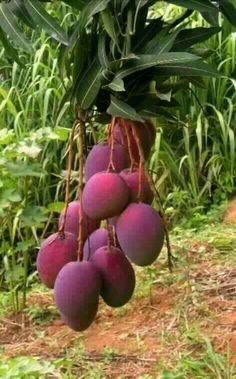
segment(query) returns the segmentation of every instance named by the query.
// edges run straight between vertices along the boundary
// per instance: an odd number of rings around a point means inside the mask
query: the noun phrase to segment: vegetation
[[[212,305],[212,292],[217,286],[225,300],[224,282],[215,282],[215,273],[220,266],[226,276],[234,262],[235,240],[232,230],[214,222],[221,217],[226,203],[236,193],[236,149],[235,140],[236,118],[236,44],[235,29],[236,11],[233,1],[219,0],[218,9],[213,1],[186,1],[176,0],[163,2],[157,1],[69,1],[46,5],[36,0],[0,2],[0,39],[2,43],[0,54],[0,171],[0,288],[1,318],[20,311],[36,332],[35,342],[40,339],[49,322],[58,318],[58,312],[52,304],[51,294],[38,285],[35,263],[39,247],[45,238],[37,260],[38,275],[51,289],[59,277],[55,288],[56,302],[63,320],[74,330],[84,330],[94,319],[98,308],[98,292],[111,307],[123,306],[135,292],[133,302],[111,312],[119,326],[119,317],[140,311],[140,321],[145,313],[146,302],[151,319],[153,309],[162,320],[157,299],[165,288],[176,288],[177,294],[172,295],[177,307],[168,306],[167,316],[155,331],[163,358],[147,357],[144,347],[147,342],[145,332],[136,328],[137,356],[108,347],[97,355],[87,353],[86,341],[76,336],[76,343],[44,360],[31,357],[31,350],[23,356],[0,360],[0,376],[12,378],[83,377],[105,378],[115,366],[128,361],[142,362],[139,378],[175,378],[232,379],[235,374],[231,342],[221,348],[211,330],[207,335],[201,320],[210,328],[211,323],[218,325],[220,307]],[[169,262],[171,257],[166,228],[166,220],[171,229],[172,260],[175,264],[174,274],[168,273],[164,256],[160,252],[166,233]],[[83,301],[75,296],[70,305],[66,301],[68,293],[76,295],[82,286],[82,277],[90,278],[92,285],[85,289]],[[133,263],[142,266],[153,263],[160,253],[160,263],[141,269],[135,268],[136,286],[132,266],[120,251],[120,246]],[[81,174],[85,159],[86,154],[83,207],[87,214],[82,220],[80,204],[77,200],[81,196],[83,180]],[[209,277],[198,280],[194,275],[203,269],[205,259],[208,263]],[[50,299],[43,308],[38,300],[30,304],[33,293]],[[127,342],[132,340],[132,332],[115,330],[114,334],[120,334]],[[99,318],[109,325],[108,309],[103,306]],[[135,216],[136,234],[132,235],[134,212],[142,212],[142,217]],[[94,174],[108,168],[121,174]],[[75,261],[86,255],[91,261],[85,265]],[[133,203],[141,199],[145,204],[128,204],[127,187]],[[100,219],[109,218],[110,227],[104,224],[98,229]],[[49,258],[57,249],[58,255],[53,267]],[[113,184],[112,198],[103,190]],[[68,288],[60,287],[60,279],[68,280]],[[155,193],[154,206],[159,208],[160,215],[150,207]],[[146,121],[151,116],[156,134],[151,136],[152,124]],[[160,234],[151,235],[151,226],[155,225]],[[109,255],[103,244],[114,244]],[[117,277],[115,281],[109,268],[115,266]],[[84,314],[84,303],[88,301],[89,316]],[[98,270],[103,279],[102,290],[97,274]],[[80,244],[77,252],[76,237],[86,245]],[[92,328],[99,334],[96,321]],[[212,289],[203,281],[212,281]],[[151,241],[150,249],[147,254],[147,241]],[[112,119],[108,133],[105,126]],[[114,217],[124,210],[121,218]],[[165,352],[174,350],[172,357]],[[154,326],[148,320],[148,329]],[[25,301],[29,292],[29,304]]]
[[[136,271],[137,285],[133,301],[126,306],[113,311],[112,316],[108,307],[101,311],[100,320],[94,330],[85,335],[69,333],[65,326],[56,326],[58,321],[58,313],[51,303],[51,292],[47,292],[42,286],[36,285],[32,290],[25,313],[26,320],[31,319],[30,323],[26,322],[24,330],[18,329],[20,335],[14,344],[9,335],[9,344],[3,345],[3,354],[8,357],[0,360],[0,374],[10,378],[25,378],[30,375],[34,378],[47,378],[51,376],[65,379],[83,378],[87,376],[96,379],[113,377],[126,378],[135,368],[139,379],[187,378],[200,379],[234,379],[236,371],[234,363],[234,350],[231,352],[230,337],[234,335],[231,326],[221,324],[229,322],[229,310],[235,302],[234,284],[229,275],[234,272],[236,246],[235,227],[223,225],[218,221],[222,214],[216,210],[189,228],[175,227],[172,233],[176,266],[172,275],[164,265],[164,253],[160,260],[161,264]],[[94,341],[99,341],[105,333],[106,348],[99,344],[95,349]],[[9,300],[4,304],[5,314],[3,320],[7,317]],[[63,343],[62,335],[70,340],[69,346]],[[151,339],[153,343],[150,354],[149,344]],[[225,339],[225,332],[229,333],[229,339]],[[226,283],[231,291],[227,292]],[[12,331],[17,326],[11,325]],[[94,332],[98,334],[94,340]],[[147,320],[142,325],[142,320]]]

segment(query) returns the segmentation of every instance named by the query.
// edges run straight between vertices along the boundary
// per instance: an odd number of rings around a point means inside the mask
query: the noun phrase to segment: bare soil
[[[228,224],[236,224],[236,198],[235,197],[229,204],[227,208],[226,213],[224,220],[225,223]]]
[[[186,316],[189,321],[199,321],[201,335],[210,339],[216,351],[223,353],[230,347],[232,361],[236,361],[236,296],[229,295],[228,288],[219,294],[220,287],[215,278],[221,278],[221,289],[236,277],[236,269],[229,268],[223,270],[206,262],[199,262],[188,274],[187,282],[182,280],[169,286],[161,284],[153,284],[151,297],[136,298],[125,308],[123,312],[111,309],[102,304],[96,321],[86,332],[77,334],[69,329],[59,318],[45,325],[34,325],[25,314],[12,315],[1,320],[0,333],[0,343],[5,357],[9,357],[27,355],[50,359],[64,356],[66,351],[72,349],[82,342],[85,349],[85,359],[92,361],[98,361],[104,359],[104,351],[112,350],[112,359],[106,367],[106,378],[133,378],[143,374],[156,375],[156,368],[159,361],[164,360],[169,363],[173,354],[189,348],[181,334],[182,315],[182,307],[188,302]],[[38,292],[30,294],[28,302],[30,305],[37,304],[45,308],[54,302],[52,296]],[[170,337],[167,342],[162,333],[168,333]],[[200,285],[200,291],[194,290]],[[78,364],[78,373],[82,369]]]

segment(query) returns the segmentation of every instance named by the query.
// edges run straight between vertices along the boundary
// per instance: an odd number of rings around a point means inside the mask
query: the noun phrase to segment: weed
[[[60,379],[61,377],[58,370],[56,369],[54,364],[46,361],[40,361],[39,359],[31,357],[27,357],[22,356],[22,357],[11,358],[7,360],[2,358],[0,361],[0,377],[6,379],[26,379],[30,378],[35,379],[42,379],[46,377],[51,377]]]
[[[158,379],[190,379],[234,379],[236,372],[235,367],[230,364],[229,356],[228,358],[215,352],[211,344],[208,340],[205,340],[204,349],[202,353],[198,357],[194,358],[190,353],[179,354],[175,357],[176,363],[175,367],[171,369],[164,369],[159,376]]]

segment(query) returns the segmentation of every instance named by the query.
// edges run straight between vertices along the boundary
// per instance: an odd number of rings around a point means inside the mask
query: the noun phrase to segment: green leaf
[[[122,79],[117,78],[116,77],[113,81],[106,86],[104,86],[104,88],[108,88],[107,87],[111,89],[112,91],[119,92],[125,91],[124,82]]]
[[[21,161],[20,161],[16,163],[8,163],[7,162],[6,167],[11,174],[16,177],[24,177],[28,176],[33,177],[41,177],[45,175],[47,173],[42,169],[41,165],[36,163],[32,164],[24,163]]]
[[[165,101],[170,102],[172,97],[172,94],[170,90],[169,92],[165,93],[157,92],[157,97],[162,100]]]
[[[63,96],[60,100],[58,107],[58,109],[56,113],[55,120],[55,126],[56,128],[59,124],[64,115],[68,108],[70,108],[70,103],[71,99],[72,89],[71,88],[67,90],[66,90]]]
[[[183,63],[197,60],[200,58],[192,54],[186,53],[167,52],[169,53],[165,53],[158,55],[140,55],[138,60],[134,60],[126,65],[125,64],[123,69],[119,71],[116,77],[119,78],[123,78],[128,76],[136,72],[145,70],[152,67],[160,65],[175,63]]]
[[[203,28],[205,27],[196,27],[198,28],[181,30],[175,40],[172,50],[175,51],[183,51],[195,44],[203,42],[208,39],[215,34],[221,31],[221,28],[219,27]]]
[[[22,200],[20,194],[14,189],[6,189],[0,191],[0,207],[2,208],[6,208],[10,206],[12,204],[10,203],[19,202]]]
[[[65,77],[67,78],[71,76],[70,54],[70,50],[69,47],[66,46],[61,44],[59,47],[57,56],[59,72],[62,83],[64,84],[63,81]]]
[[[211,49],[197,48],[193,48],[189,51],[191,51],[191,53],[196,55],[200,57],[204,60],[204,59],[208,59],[211,55],[215,53],[215,51]]]
[[[104,28],[117,47],[119,47],[118,38],[115,28],[115,25],[113,17],[111,11],[107,9],[105,9],[105,10],[101,12],[101,16],[104,27]]]
[[[75,60],[74,58],[73,73],[73,81],[76,82],[78,77],[80,76],[82,71],[85,69],[87,60],[88,58],[88,37],[85,30],[81,33],[80,39],[77,42],[74,49],[74,54]]]
[[[220,9],[222,12],[232,25],[236,26],[236,8],[232,1],[230,0],[220,0],[219,5],[220,5]]]
[[[60,213],[63,209],[65,207],[65,203],[63,202],[55,202],[48,204],[48,207],[47,207],[49,211],[57,213]]]
[[[33,205],[34,204],[31,204],[24,209],[20,216],[20,219],[24,226],[34,227],[38,227],[43,226],[42,223],[46,222],[48,218],[48,211],[46,208]]]
[[[125,8],[129,3],[130,0],[119,0],[121,4],[121,10],[122,14]]]
[[[142,107],[142,108],[139,112],[142,117],[145,118],[157,117],[161,115],[165,117],[167,119],[173,119],[172,115],[163,107],[161,107],[158,103],[154,104],[150,103]]]
[[[142,123],[143,119],[137,114],[136,110],[126,103],[120,100],[119,100],[113,96],[111,96],[111,102],[109,107],[106,112],[114,117],[121,117],[127,119],[139,121],[141,121]]]
[[[64,142],[68,141],[69,135],[70,133],[70,129],[68,128],[61,127],[58,127],[54,128],[54,131],[60,141],[64,141]]]
[[[24,276],[25,272],[24,267],[19,264],[17,265],[13,265],[15,266],[11,268],[11,270],[5,272],[5,278],[6,282],[13,283],[11,282],[19,283],[22,279]],[[12,369],[8,370],[8,372]],[[16,373],[16,370],[15,371]]]
[[[8,4],[4,3],[0,3],[0,11],[1,27],[18,46],[25,50],[29,52],[33,52],[33,49],[31,45],[31,42],[27,40],[21,32],[21,31],[16,21],[12,12],[8,7]]]
[[[216,10],[209,12],[202,12],[202,15],[205,20],[211,25],[215,26],[219,26],[219,12],[217,8]]]
[[[167,34],[167,30],[164,29],[159,33],[148,43],[147,44],[143,50],[143,53],[148,54],[162,54],[162,53],[170,51],[172,47],[179,32],[175,32]]]
[[[141,8],[148,3],[149,0],[135,0],[135,3],[136,7]]]
[[[69,40],[65,32],[53,17],[47,13],[47,12],[38,0],[25,0],[25,5],[27,10],[32,18],[39,26],[40,27],[50,34],[50,36],[65,45],[69,45]]]
[[[190,83],[194,84],[195,87],[198,87],[206,90],[207,89],[206,82],[203,78],[199,77],[189,77],[188,79]]]
[[[108,4],[111,0],[90,0],[90,2],[85,6],[80,14],[79,19],[77,23],[74,31],[70,39],[70,44],[71,46],[75,43],[81,32],[87,25],[94,15],[106,9]]]
[[[142,50],[150,40],[151,40],[155,37],[157,33],[161,31],[163,26],[163,22],[162,18],[157,18],[159,19],[154,19],[150,20],[149,24],[146,26],[142,33],[142,35],[139,35],[139,33],[137,33],[137,40],[134,40],[133,49],[134,52],[138,51],[142,51]]]
[[[98,41],[98,58],[100,63],[103,68],[107,68],[109,66],[109,62],[106,51],[106,39],[108,38],[106,33],[103,30],[103,32],[99,34]]]
[[[174,19],[169,25],[170,28],[172,29],[176,27],[182,23],[191,16],[194,11],[190,9],[187,9],[182,15]]]
[[[8,39],[6,35],[0,27],[0,40],[1,40],[5,50],[6,54],[19,64],[21,67],[22,65],[22,63],[19,58],[19,54],[17,50],[12,46]]]
[[[2,128],[4,129],[0,129],[0,145],[8,145],[13,140],[14,136],[15,135],[13,130],[9,130],[6,128]]]
[[[35,29],[36,26],[33,20],[29,14],[25,6],[24,1],[25,0],[11,0],[8,4],[9,9],[17,16],[27,25],[31,27],[33,29]]]
[[[87,0],[63,0],[65,3],[79,10],[82,10],[87,3]]]
[[[160,76],[200,76],[219,77],[220,75],[218,71],[211,66],[206,63],[202,61],[195,61],[197,62],[185,63],[176,63],[160,65],[156,70],[157,75]]]
[[[93,103],[97,96],[101,86],[101,78],[102,68],[97,58],[98,57],[96,57],[86,71],[83,72],[76,86],[76,94],[77,100],[79,104],[82,109],[87,110]]]
[[[217,9],[213,3],[211,1],[207,0],[166,0],[166,2],[173,4],[190,9],[199,11],[200,12],[208,12]]]

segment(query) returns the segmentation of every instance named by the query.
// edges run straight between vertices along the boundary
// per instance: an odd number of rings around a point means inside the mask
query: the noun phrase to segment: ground
[[[137,270],[137,286],[134,298],[128,305],[118,309],[110,309],[101,302],[98,316],[94,324],[85,333],[76,333],[70,330],[59,318],[53,303],[52,293],[37,285],[29,294],[27,309],[22,314],[3,316],[0,325],[0,341],[2,356],[0,367],[0,378],[79,378],[98,379],[103,378],[176,379],[229,379],[236,378],[236,225],[208,220],[208,225],[189,229],[183,228],[175,229],[172,234],[172,247],[175,258],[175,267],[173,273],[169,272],[165,262],[164,252],[159,262],[149,268]],[[30,364],[31,372],[26,374]]]

